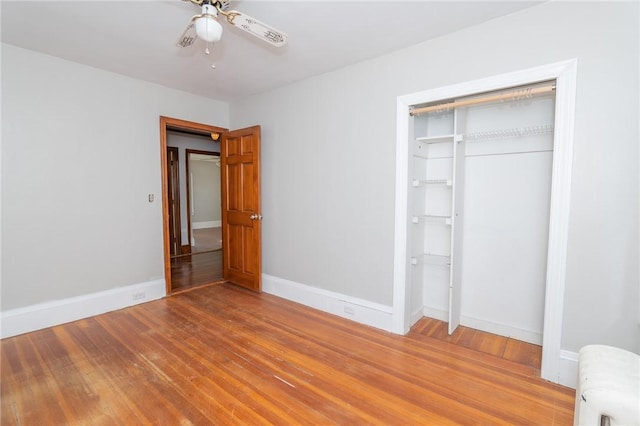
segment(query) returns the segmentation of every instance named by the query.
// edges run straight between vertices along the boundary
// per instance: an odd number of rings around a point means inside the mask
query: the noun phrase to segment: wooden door
[[[169,226],[170,255],[175,256],[181,254],[181,226],[180,207],[179,174],[178,147],[167,147],[167,153],[166,157],[168,200]]]
[[[222,135],[221,149],[222,183],[223,267],[224,279],[255,291],[261,291],[261,234],[260,193],[260,126],[232,131]]]

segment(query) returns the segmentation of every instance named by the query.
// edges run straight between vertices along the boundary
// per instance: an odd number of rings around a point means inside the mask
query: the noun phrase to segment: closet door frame
[[[412,325],[410,286],[407,281],[410,265],[410,252],[408,234],[409,214],[408,210],[409,130],[409,112],[412,105],[434,102],[550,80],[555,80],[556,84],[552,177],[545,299],[541,377],[552,382],[564,384],[574,382],[571,369],[566,367],[568,363],[573,364],[572,360],[563,358],[561,348],[561,336],[563,315],[569,217],[575,107],[577,59],[564,61],[486,78],[423,91],[397,97],[396,170],[395,231],[394,244],[394,267],[392,331],[398,334],[406,334]]]

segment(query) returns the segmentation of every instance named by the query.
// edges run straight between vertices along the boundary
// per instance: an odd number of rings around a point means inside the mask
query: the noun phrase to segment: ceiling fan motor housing
[[[209,3],[202,5],[202,16],[196,19],[195,24],[196,33],[198,37],[208,42],[216,42],[220,40],[222,35],[222,27],[215,18],[219,15],[218,14],[216,7]]]

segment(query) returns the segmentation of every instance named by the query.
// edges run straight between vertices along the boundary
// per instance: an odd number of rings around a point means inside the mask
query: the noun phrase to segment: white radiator
[[[574,419],[574,425],[591,425],[595,426],[614,425],[627,426],[640,425],[640,355],[622,349],[601,345],[588,345],[581,349],[579,354],[578,375],[578,386],[576,390],[576,399]]]

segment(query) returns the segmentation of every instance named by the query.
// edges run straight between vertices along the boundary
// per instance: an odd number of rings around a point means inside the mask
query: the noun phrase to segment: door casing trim
[[[164,262],[164,271],[167,295],[172,294],[171,283],[171,265],[170,252],[169,229],[169,217],[168,196],[167,177],[168,171],[166,165],[167,130],[174,130],[205,135],[209,135],[212,133],[223,133],[228,132],[228,129],[216,126],[163,116],[160,116],[160,139],[161,161],[162,197],[163,244]]]

